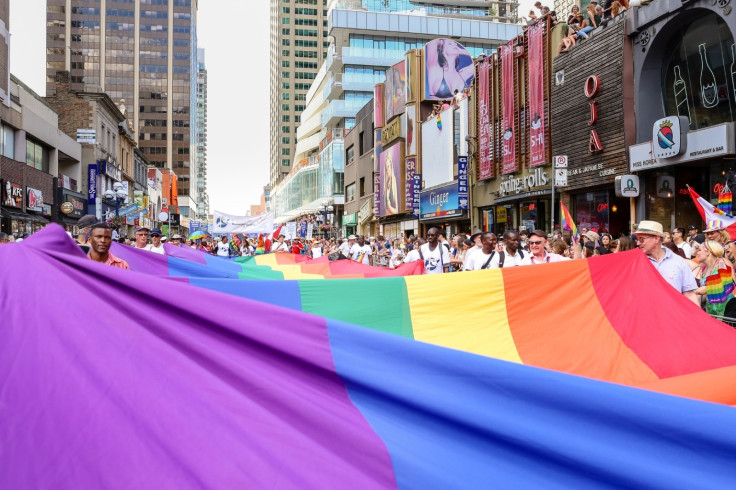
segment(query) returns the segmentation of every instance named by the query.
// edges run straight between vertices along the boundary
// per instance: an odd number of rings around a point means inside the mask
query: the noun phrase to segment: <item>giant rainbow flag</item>
[[[0,313],[2,333],[0,355],[0,488],[503,488],[522,487],[573,488],[592,487],[733,488],[736,483],[736,413],[732,407],[668,395],[468,353],[195,286],[184,280],[116,269],[88,261],[58,226],[51,226],[21,243],[0,246]],[[574,349],[598,348],[597,356],[621,355],[622,370],[637,370],[631,351],[656,374],[687,372],[706,375],[712,363],[729,367],[733,333],[707,321],[707,317],[650,283],[645,297],[618,280],[618,294],[627,302],[624,313],[605,309],[611,326],[606,339],[594,334],[602,320],[589,306],[567,319],[581,333],[567,335],[568,349],[547,352],[550,359],[568,356]],[[546,267],[558,277],[566,272],[552,264],[504,271],[500,277],[511,330],[520,319],[528,324],[526,333],[513,331],[515,349],[525,344],[547,344],[559,330],[554,317],[534,307],[527,272],[535,268],[544,280]],[[545,296],[562,295],[580,308],[576,295],[608,306],[614,291],[604,288],[600,269],[626,262],[645,263],[638,254],[622,254],[621,263],[589,260],[570,295],[568,275],[545,285]],[[436,313],[451,299],[442,295],[457,284],[442,285],[432,276],[362,279],[371,283],[428,281],[416,292],[434,296]],[[355,284],[357,279],[325,281],[254,281],[253,285]],[[465,302],[451,324],[460,329],[479,319]],[[469,284],[498,288],[499,278],[467,272]],[[692,340],[686,345],[660,337],[664,327],[669,335]],[[672,308],[679,321],[657,328]],[[511,295],[525,278],[525,297]],[[659,340],[659,352],[640,347]],[[531,310],[524,321],[519,303]],[[502,321],[497,317],[484,319],[488,325]]]

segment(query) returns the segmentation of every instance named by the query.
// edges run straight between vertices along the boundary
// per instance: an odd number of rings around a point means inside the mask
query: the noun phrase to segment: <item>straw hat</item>
[[[659,236],[664,238],[665,235],[662,224],[654,221],[649,221],[645,220],[640,222],[636,230],[636,235],[646,234]]]

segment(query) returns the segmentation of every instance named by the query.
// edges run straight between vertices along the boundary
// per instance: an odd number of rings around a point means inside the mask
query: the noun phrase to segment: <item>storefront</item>
[[[358,213],[353,213],[343,215],[342,220],[342,224],[344,231],[345,236],[356,234],[356,232],[358,221]]]
[[[637,220],[647,219],[659,222],[667,229],[677,226],[695,225],[703,228],[702,220],[687,191],[687,185],[715,205],[726,182],[731,190],[736,186],[736,149],[734,143],[736,112],[736,49],[734,45],[735,28],[729,3],[700,0],[686,3],[674,10],[653,4],[640,8],[647,15],[635,17],[630,36],[637,42],[647,39],[643,49],[634,51],[634,64],[637,135],[636,143],[629,147],[630,170],[639,174],[642,190],[637,202]]]
[[[633,78],[630,68],[632,61],[632,42],[626,37],[624,17],[621,17],[574,49],[575,56],[563,55],[554,59],[553,106],[551,110],[554,173],[556,187],[555,206],[555,225],[559,227],[560,219],[559,201],[563,201],[572,214],[578,229],[586,228],[609,233],[615,236],[629,233],[631,224],[631,198],[616,197],[614,186],[617,177],[628,174],[627,146],[635,141],[635,123],[632,100],[629,93]],[[603,65],[598,55],[602,52],[610,53]]]
[[[551,213],[552,176],[549,168],[538,168],[528,171],[524,171],[519,174],[505,176],[490,185],[495,204],[481,209],[481,222],[483,231],[492,231],[498,235],[502,235],[507,230],[522,230],[545,229],[549,228]]]
[[[60,208],[62,225],[75,235],[78,231],[76,225],[78,219],[87,214],[87,201],[84,195],[64,188],[60,188]]]

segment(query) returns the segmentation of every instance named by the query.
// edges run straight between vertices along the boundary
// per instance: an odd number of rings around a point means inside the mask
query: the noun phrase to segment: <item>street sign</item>
[[[565,155],[562,155],[558,156],[553,156],[554,167],[557,168],[567,168],[568,166],[568,157]]]
[[[563,187],[568,185],[567,180],[568,172],[566,168],[560,169],[555,169],[555,186]]]
[[[163,211],[161,212],[158,214],[159,221],[167,221],[168,219],[168,213],[167,213]]]

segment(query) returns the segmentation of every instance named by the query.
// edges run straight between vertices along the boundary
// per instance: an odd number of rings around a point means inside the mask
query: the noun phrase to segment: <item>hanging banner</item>
[[[413,214],[412,212],[413,217],[418,218],[420,213],[420,195],[422,184],[422,177],[420,173],[415,173],[413,181],[414,184],[413,189]]]
[[[486,58],[478,64],[478,129],[479,161],[479,179],[482,180],[495,177],[491,151],[491,139],[489,109],[490,109],[489,58]]]
[[[528,52],[529,90],[529,108],[528,113],[530,120],[530,153],[529,162],[530,168],[546,164],[545,137],[544,96],[543,36],[546,23],[538,22],[528,28]]]
[[[273,213],[266,213],[253,216],[236,216],[214,211],[213,215],[214,227],[214,232],[218,234],[243,233],[270,233],[274,231]]]
[[[468,189],[468,156],[458,156],[458,205],[459,209],[468,209],[469,192]]]
[[[414,194],[414,176],[416,172],[416,157],[406,157],[405,162],[405,210],[413,210],[415,197]]]
[[[309,240],[312,240],[313,236],[314,226],[314,224],[310,222],[310,223],[307,224],[306,238]]]
[[[384,87],[384,114],[385,122],[387,122],[396,116],[404,112],[405,104],[406,81],[405,70],[405,61],[403,60],[387,69]]]
[[[384,107],[384,84],[376,84],[374,87],[374,124],[375,128],[380,128],[384,126],[384,113],[383,109]]]
[[[502,72],[503,131],[502,138],[503,157],[502,174],[512,173],[518,170],[517,166],[515,148],[515,101],[514,78],[514,44],[515,40],[511,40],[510,42],[500,47]]]
[[[97,196],[97,164],[90,164],[88,168],[88,202],[95,205]]]

